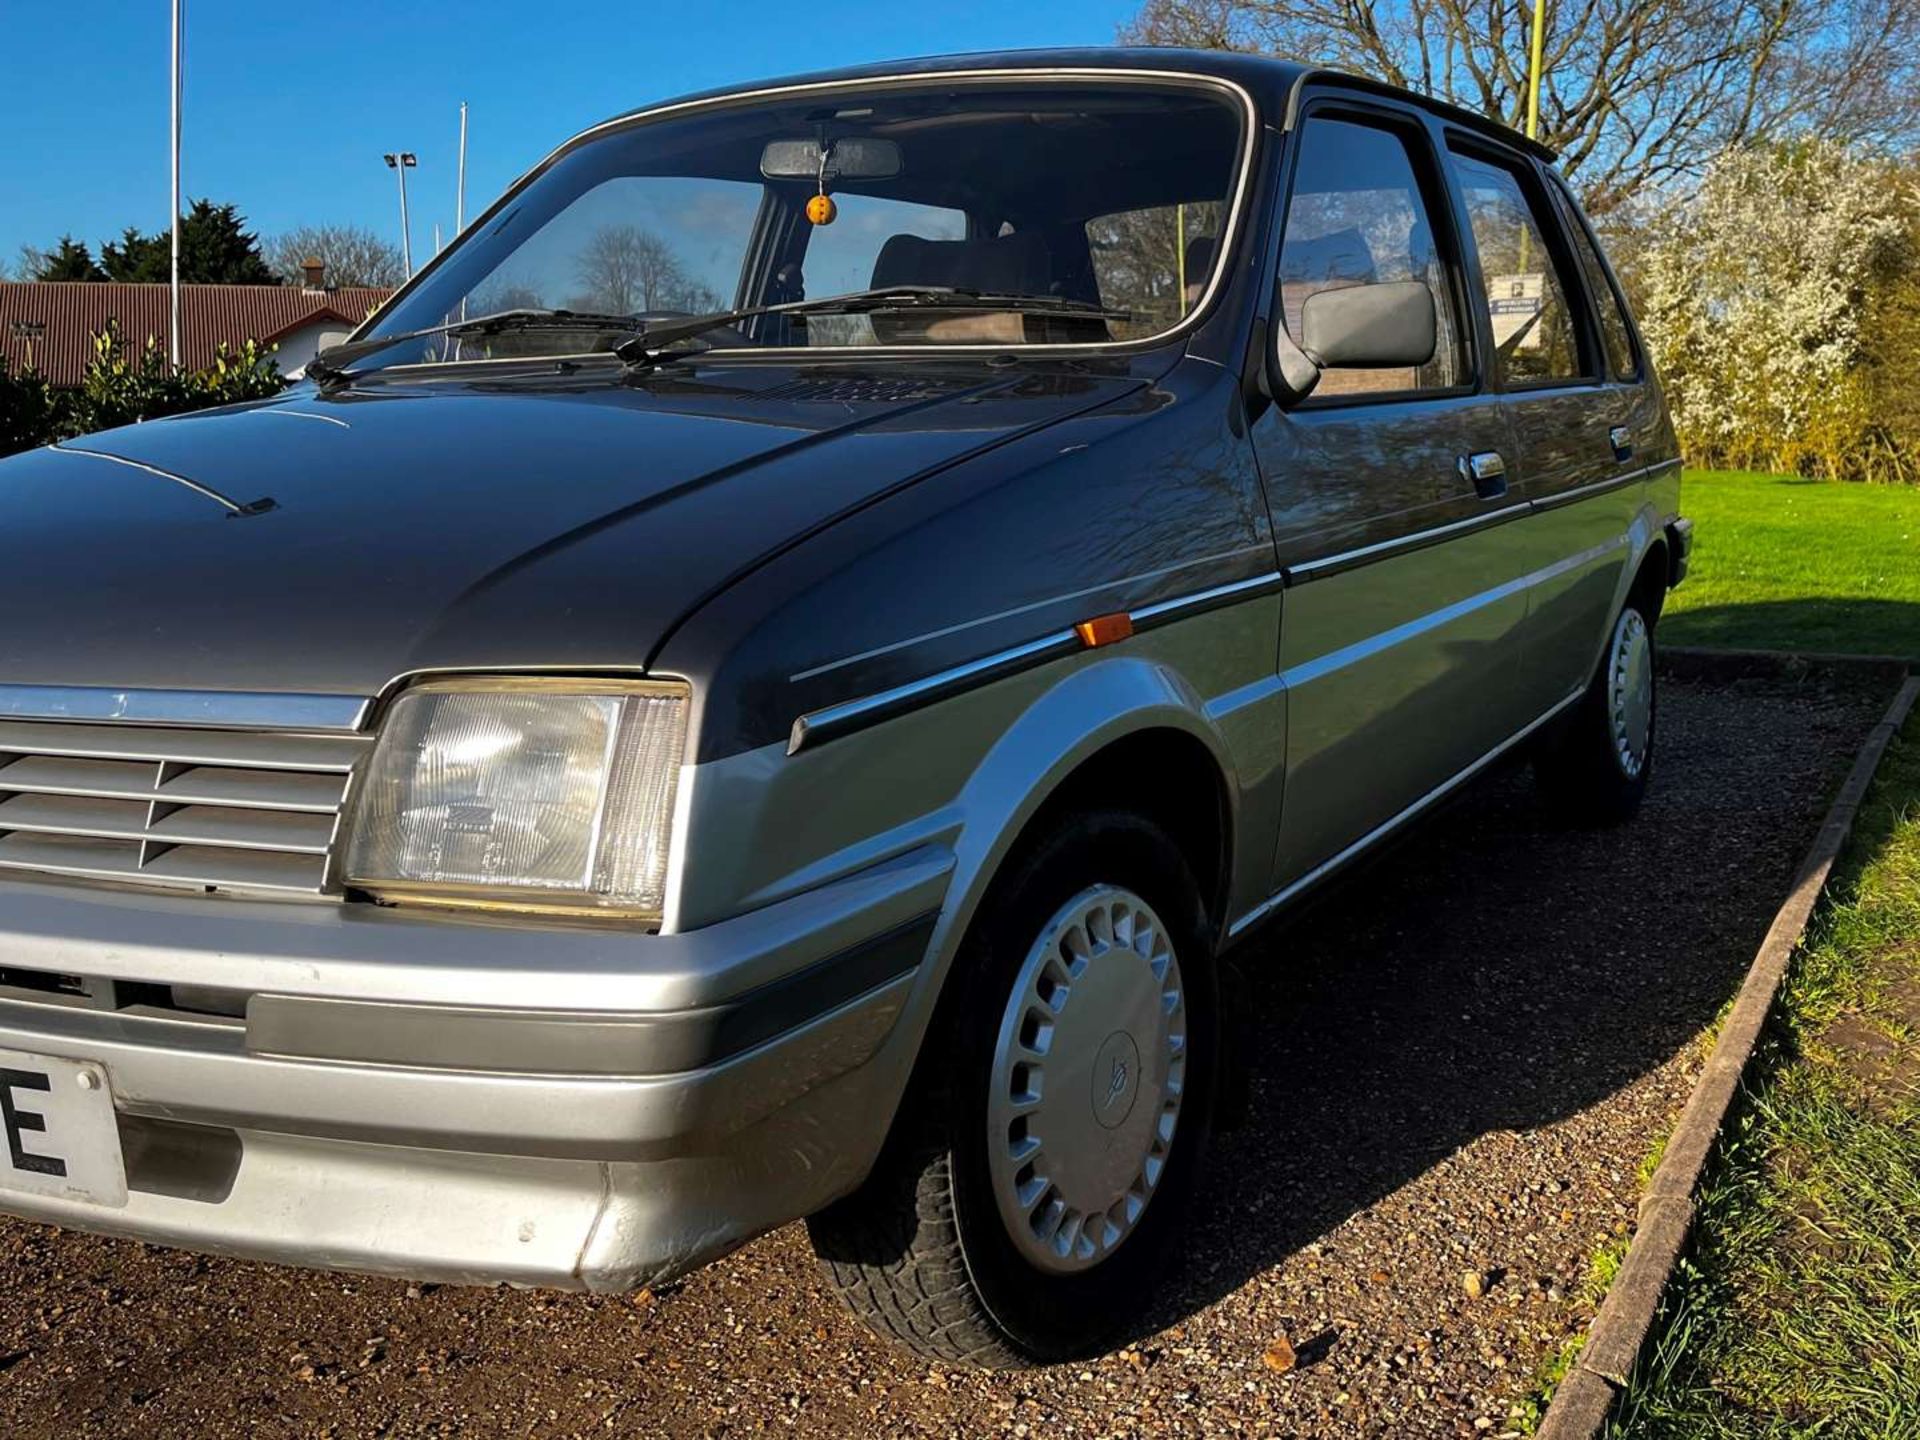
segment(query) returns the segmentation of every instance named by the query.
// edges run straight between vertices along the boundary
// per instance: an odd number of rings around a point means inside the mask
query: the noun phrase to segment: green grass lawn
[[[1735,1437],[1920,1437],[1920,714],[1890,749],[1843,861],[1788,976],[1770,1031],[1702,1187],[1691,1247],[1668,1290],[1642,1363],[1617,1410],[1611,1434],[1641,1440],[1731,1440]]]
[[[1689,579],[1673,596],[1661,627],[1663,640],[1678,645],[1920,656],[1920,488],[1825,482],[1747,473],[1690,471],[1684,476],[1681,509],[1696,521],[1694,558]]]

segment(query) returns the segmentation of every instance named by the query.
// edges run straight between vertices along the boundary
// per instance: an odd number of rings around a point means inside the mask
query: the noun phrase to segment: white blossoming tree
[[[1641,214],[1632,263],[1642,326],[1666,384],[1684,448],[1694,463],[1816,473],[1851,478],[1910,470],[1919,456],[1889,456],[1870,381],[1878,353],[1880,300],[1914,265],[1913,237],[1919,200],[1910,171],[1832,141],[1808,142],[1729,151],[1711,164],[1696,192]]]

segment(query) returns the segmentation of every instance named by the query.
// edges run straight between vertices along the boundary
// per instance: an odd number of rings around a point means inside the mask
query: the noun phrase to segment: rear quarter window
[[[1541,205],[1538,186],[1524,183],[1521,162],[1484,158],[1455,150],[1452,162],[1456,180],[1464,198],[1477,248],[1482,292],[1487,306],[1494,349],[1495,373],[1503,388],[1573,382],[1586,377],[1571,296],[1577,294],[1547,238],[1557,222]]]
[[[1598,318],[1609,370],[1615,381],[1632,381],[1640,378],[1641,370],[1632,333],[1621,298],[1610,277],[1589,229],[1568,194],[1556,183],[1554,187],[1554,197],[1566,230],[1570,237]]]

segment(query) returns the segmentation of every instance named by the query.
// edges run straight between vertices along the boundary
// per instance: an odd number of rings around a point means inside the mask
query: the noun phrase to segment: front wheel
[[[1092,1352],[1144,1309],[1185,1210],[1211,1122],[1220,1052],[1215,974],[1204,906],[1183,857],[1162,829],[1129,813],[1072,816],[1025,853],[989,897],[955,960],[950,1002],[937,1018],[892,1136],[866,1185],[808,1223],[832,1285],[872,1329],[934,1359],[999,1368],[1060,1360]]]
[[[1616,824],[1631,818],[1643,800],[1652,767],[1657,712],[1652,623],[1638,596],[1629,599],[1615,620],[1602,661],[1585,694],[1535,762],[1536,776],[1549,803],[1570,821],[1585,824]]]

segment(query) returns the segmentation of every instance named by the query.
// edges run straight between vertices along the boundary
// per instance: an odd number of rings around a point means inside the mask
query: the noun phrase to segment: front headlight
[[[423,684],[402,694],[388,714],[358,794],[344,868],[347,883],[384,897],[541,910],[593,908],[658,919],[663,906],[674,800],[686,734],[689,691],[681,683],[475,679]]]

